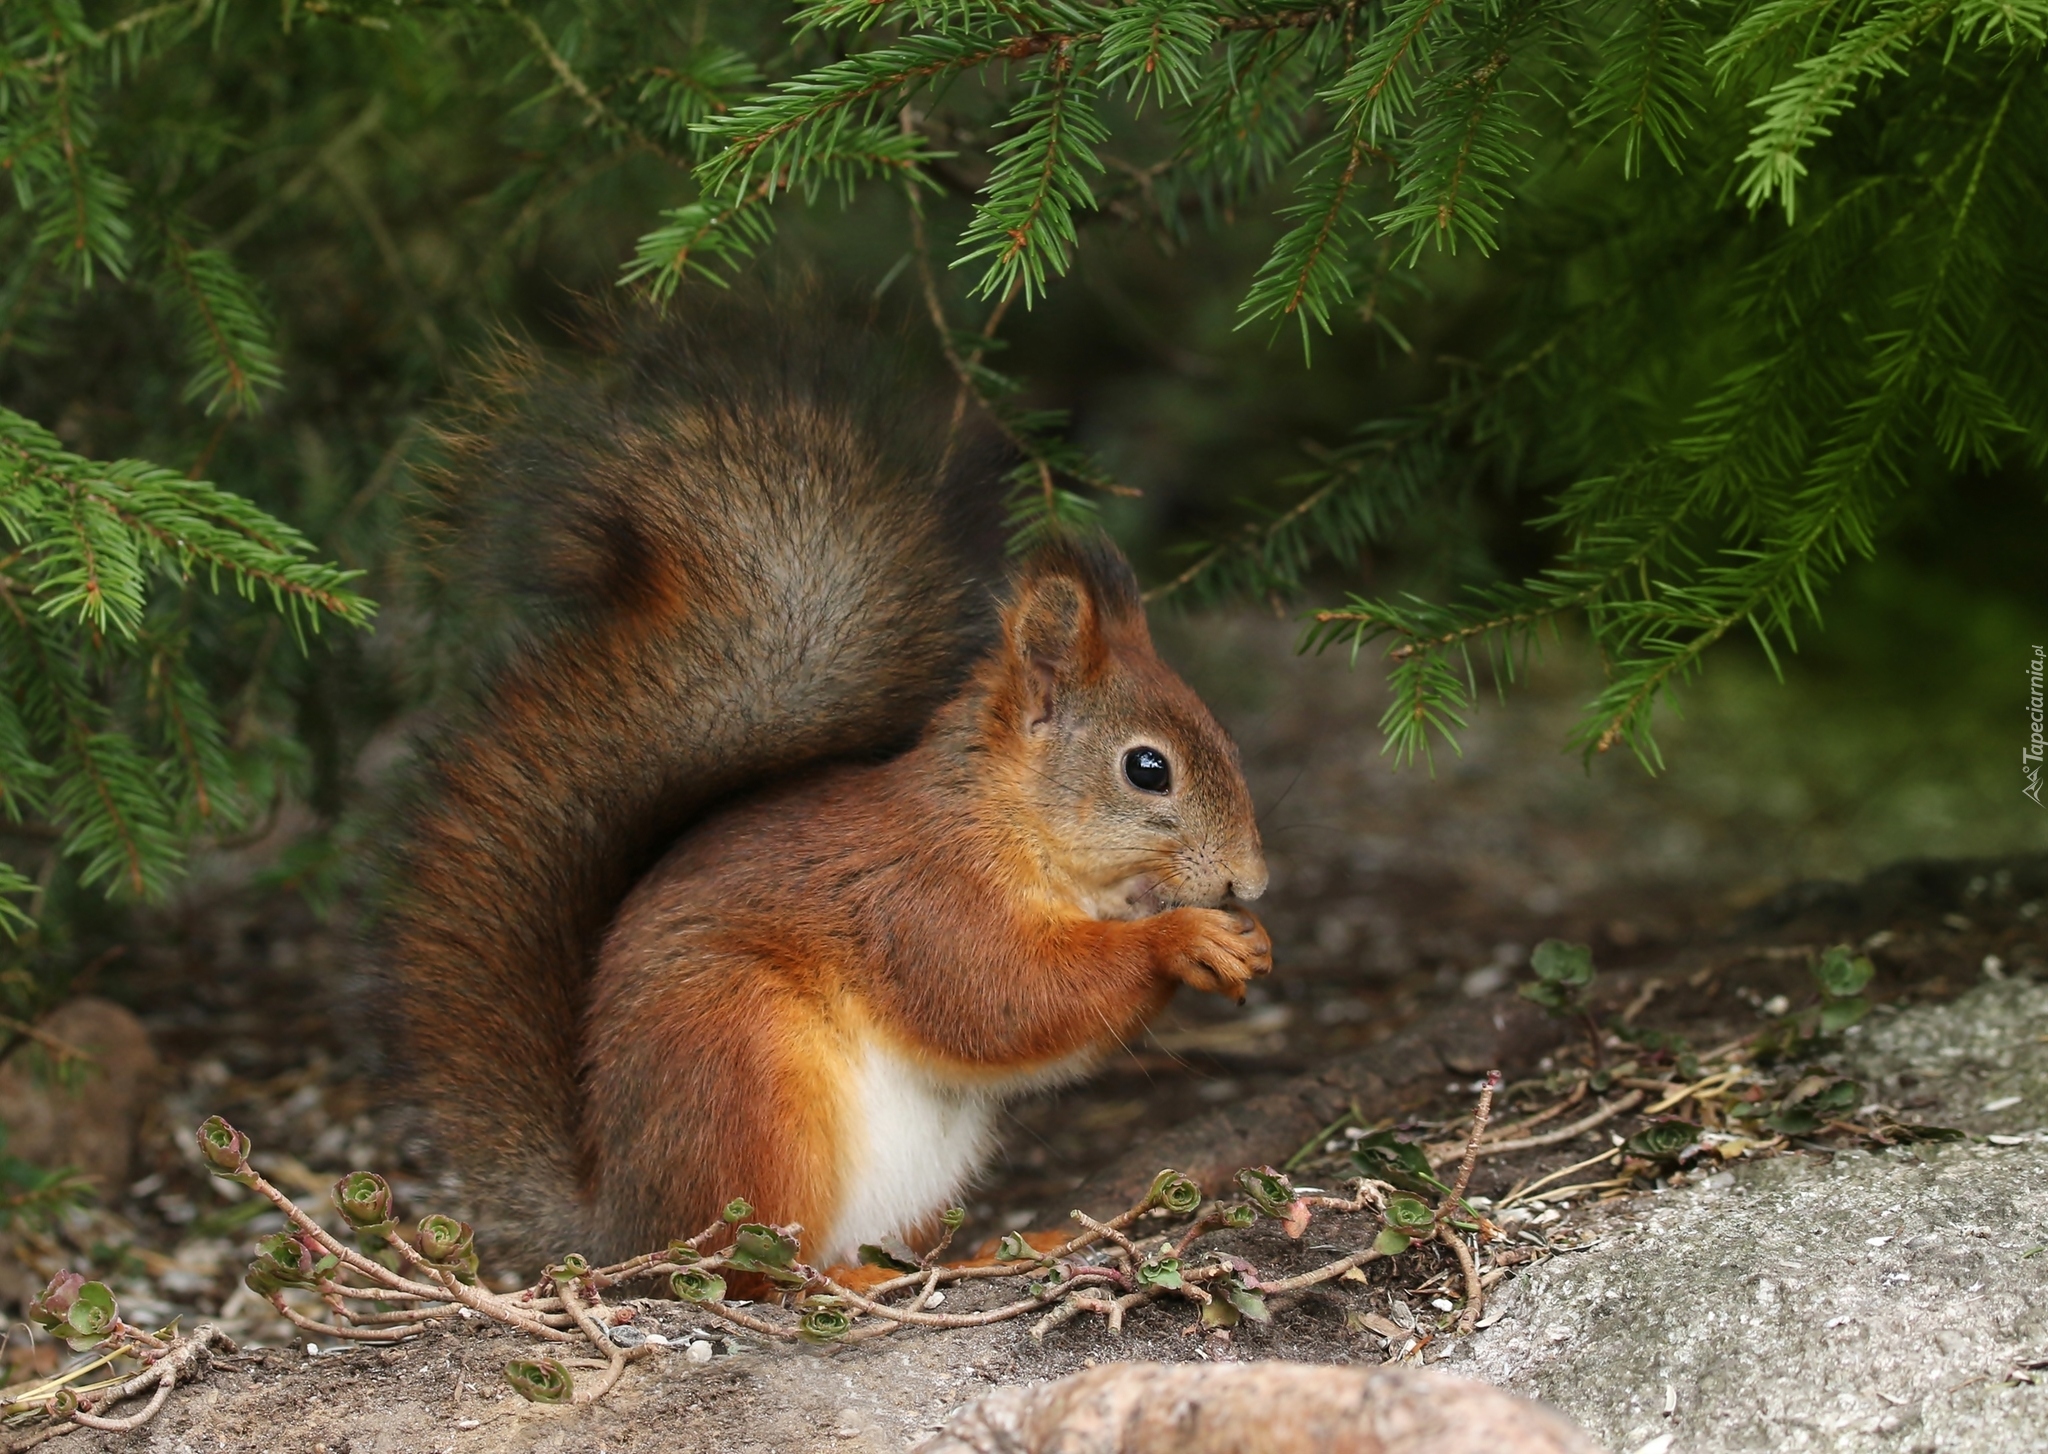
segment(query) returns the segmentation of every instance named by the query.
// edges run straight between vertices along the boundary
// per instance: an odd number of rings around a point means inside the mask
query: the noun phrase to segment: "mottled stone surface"
[[[1443,1366],[1549,1402],[1622,1454],[1668,1436],[1671,1453],[1758,1450],[2038,1451],[2048,1446],[2048,1371],[2024,1367],[2048,1356],[2048,1110],[2048,987],[2010,981],[1990,983],[1952,1003],[1876,1016],[1837,1061],[1887,1105],[1913,1101],[1916,1118],[1999,1138],[1828,1156],[1791,1155],[1744,1167],[1699,1186],[1618,1205],[1597,1224],[1597,1246],[1544,1264],[1503,1291],[1496,1322]]]

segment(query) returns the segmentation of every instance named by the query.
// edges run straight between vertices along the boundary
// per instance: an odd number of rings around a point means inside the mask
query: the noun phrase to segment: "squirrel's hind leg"
[[[604,973],[590,1014],[585,1071],[587,1148],[592,1156],[594,1213],[606,1231],[601,1255],[630,1256],[702,1230],[736,1197],[749,1203],[757,1221],[804,1225],[804,1256],[816,1261],[839,1201],[845,1066],[818,1018],[816,999],[750,963],[724,966],[734,972],[679,975],[672,971]]]

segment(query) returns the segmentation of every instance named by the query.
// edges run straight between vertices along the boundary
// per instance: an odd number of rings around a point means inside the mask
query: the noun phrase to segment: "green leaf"
[[[1818,1023],[1820,1033],[1824,1035],[1836,1034],[1865,1018],[1871,1009],[1870,1001],[1860,996],[1852,996],[1840,999],[1829,999],[1821,1006]]]
[[[64,1270],[55,1275],[46,1286],[42,1293],[28,1303],[25,1311],[29,1319],[50,1332],[56,1333],[68,1326],[70,1313],[87,1281],[82,1274]]]
[[[1182,1268],[1179,1259],[1162,1252],[1153,1254],[1140,1263],[1136,1271],[1136,1280],[1140,1286],[1154,1286],[1171,1289],[1177,1289],[1183,1286]]]
[[[1595,971],[1589,946],[1548,938],[1537,945],[1531,956],[1531,968],[1541,982],[1566,988],[1582,988],[1592,983]]]
[[[1068,1283],[1069,1276],[1066,1270],[1058,1264],[1048,1262],[1043,1267],[1039,1276],[1027,1285],[1030,1295],[1035,1298],[1045,1298],[1054,1294]]]
[[[1817,1113],[1832,1117],[1851,1112],[1862,1102],[1864,1091],[1860,1083],[1850,1079],[1838,1079],[1813,1095],[1807,1102]]]
[[[250,1176],[247,1166],[247,1159],[251,1146],[248,1138],[216,1115],[203,1122],[196,1132],[196,1142],[203,1158],[214,1175],[248,1184]]]
[[[459,1258],[473,1246],[474,1231],[471,1225],[441,1214],[431,1214],[419,1220],[415,1238],[415,1246],[421,1257],[430,1263],[445,1264]]]
[[[1874,965],[1867,957],[1853,956],[1847,946],[1838,945],[1827,949],[1812,971],[1824,993],[1832,998],[1843,999],[1860,995],[1875,975]]]
[[[77,1351],[90,1347],[110,1335],[118,1318],[116,1301],[110,1289],[103,1283],[89,1280],[78,1287],[68,1312],[64,1327],[54,1330]]]
[[[392,1198],[388,1183],[379,1175],[356,1170],[337,1180],[331,1194],[336,1207],[353,1228],[360,1232],[375,1231],[380,1235],[387,1235],[391,1229]]]
[[[1359,1139],[1351,1148],[1351,1163],[1364,1175],[1411,1192],[1427,1195],[1445,1192],[1449,1188],[1435,1177],[1427,1156],[1420,1145],[1399,1139],[1392,1130],[1381,1130]]]
[[[1806,1105],[1782,1106],[1764,1118],[1765,1124],[1776,1131],[1789,1136],[1801,1136],[1810,1134],[1818,1129],[1821,1123],[1819,1117]]]
[[[862,1244],[857,1251],[857,1261],[859,1265],[879,1267],[900,1272],[914,1272],[920,1270],[920,1264],[914,1257],[906,1255],[907,1249],[892,1250],[876,1244]]]
[[[1413,1240],[1410,1236],[1389,1226],[1385,1228],[1377,1235],[1373,1244],[1374,1250],[1386,1256],[1396,1256],[1408,1250]]]
[[[1262,1294],[1249,1286],[1239,1276],[1233,1275],[1217,1279],[1207,1284],[1213,1296],[1225,1302],[1243,1317],[1256,1322],[1269,1322],[1271,1318]]]
[[[795,1241],[777,1229],[760,1223],[743,1223],[737,1227],[733,1246],[726,1256],[731,1266],[772,1276],[788,1273],[798,1254],[798,1247]]]

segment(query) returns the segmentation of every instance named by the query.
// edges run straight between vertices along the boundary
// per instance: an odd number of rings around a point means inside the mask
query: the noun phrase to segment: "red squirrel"
[[[445,435],[459,554],[525,598],[466,708],[425,752],[388,909],[390,974],[415,1087],[439,1147],[464,1171],[490,1246],[511,1261],[624,1257],[701,1229],[735,1196],[769,1221],[802,1223],[807,1261],[850,1262],[859,1246],[926,1227],[976,1176],[1003,1098],[1077,1075],[1139,1033],[1181,983],[1236,998],[1272,965],[1268,936],[1244,909],[1268,878],[1236,749],[1191,689],[1155,654],[1131,568],[1101,536],[1058,538],[1005,571],[987,545],[1001,473],[914,409],[877,348],[694,300],[691,321],[617,320],[599,358],[572,365],[508,344],[468,418]]]

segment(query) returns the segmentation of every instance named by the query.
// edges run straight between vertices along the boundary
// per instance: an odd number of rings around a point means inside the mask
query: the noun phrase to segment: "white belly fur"
[[[993,1143],[995,1118],[1005,1100],[1025,1091],[1069,1079],[1085,1070],[1096,1056],[1077,1057],[1000,1081],[958,1082],[945,1077],[882,1044],[868,1040],[851,1077],[841,1197],[820,1265],[853,1264],[859,1245],[899,1236],[956,1202],[980,1168]]]

